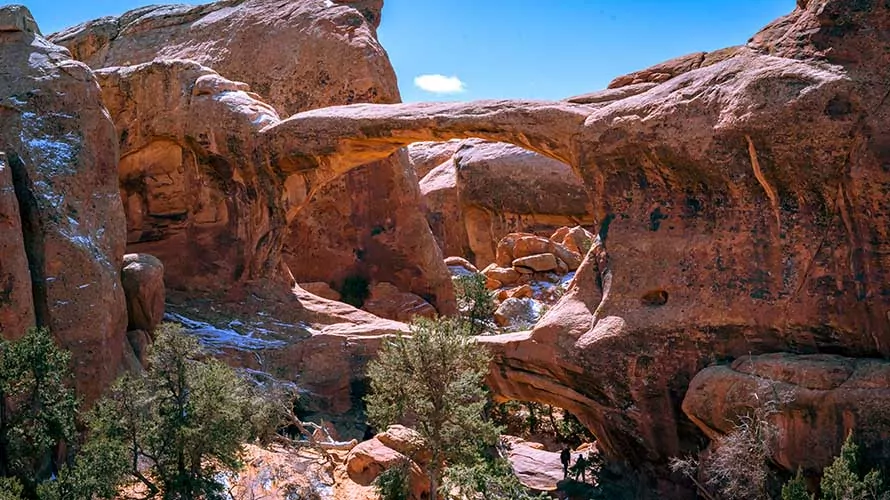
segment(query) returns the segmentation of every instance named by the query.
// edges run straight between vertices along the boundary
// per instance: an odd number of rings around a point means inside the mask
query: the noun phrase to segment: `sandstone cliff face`
[[[361,168],[325,186],[309,184],[299,174],[286,179],[285,192],[271,198],[264,194],[229,207],[224,215],[217,209],[203,208],[203,216],[185,207],[165,207],[160,216],[130,221],[130,250],[174,253],[186,247],[209,256],[223,274],[241,269],[244,278],[277,277],[281,245],[287,246],[283,256],[295,278],[302,282],[324,281],[339,288],[347,277],[358,276],[373,281],[386,281],[427,298],[445,312],[453,310],[453,293],[445,267],[436,256],[436,243],[416,208],[420,198],[415,180],[399,155]],[[76,58],[95,68],[136,65],[154,60],[188,59],[210,68],[226,78],[246,83],[283,116],[313,108],[358,102],[399,102],[397,80],[385,52],[376,39],[382,0],[277,2],[270,0],[227,0],[202,6],[153,6],[131,11],[119,17],[99,19],[54,35],[53,40],[71,49]],[[245,236],[242,229],[230,242],[222,242],[205,232],[171,231],[169,226],[246,226],[261,224],[255,236]],[[133,169],[154,163],[178,164],[174,148],[160,146],[129,158]],[[205,206],[221,203],[198,187],[201,175],[191,175],[191,179],[159,182],[197,199]],[[195,272],[172,269],[168,266],[171,286],[205,288],[215,286]],[[126,181],[149,184],[156,181],[122,172],[122,188],[127,191]],[[240,143],[230,163],[241,163],[250,150]],[[220,243],[227,243],[227,254],[220,255]],[[122,153],[126,157],[133,151],[124,143]],[[265,220],[257,221],[257,213],[266,211]],[[216,288],[223,289],[230,280],[222,280]],[[267,272],[256,267],[264,259]],[[282,203],[286,219],[279,220]]]
[[[99,87],[88,67],[71,59],[67,50],[43,40],[27,8],[0,8],[0,117],[0,150],[7,154],[0,162],[0,223],[2,257],[0,294],[0,333],[6,338],[20,337],[29,325],[47,326],[64,347],[72,351],[79,394],[89,402],[118,375],[126,343],[127,314],[120,274],[125,241],[123,213],[116,183],[118,152],[114,127],[102,103]]]
[[[828,352],[852,356],[890,356],[889,298],[885,295],[888,215],[883,203],[890,181],[887,95],[890,6],[877,2],[851,3],[838,0],[811,1],[764,29],[748,44],[718,62],[675,71],[658,86],[644,79],[630,92],[616,89],[566,102],[494,101],[461,104],[357,105],[301,113],[263,131],[272,164],[283,172],[304,170],[321,183],[358,164],[381,157],[406,143],[474,136],[517,144],[572,165],[590,191],[601,235],[576,275],[572,288],[530,333],[485,340],[500,349],[491,381],[501,396],[556,404],[578,414],[595,433],[605,454],[635,463],[660,462],[698,447],[702,434],[679,410],[691,377],[710,363],[749,354],[786,351],[802,353]]]
[[[281,275],[279,265],[285,215],[280,203],[283,182],[252,158],[255,133],[264,125],[278,121],[278,115],[272,108],[248,93],[246,84],[226,80],[210,69],[190,61],[172,60],[127,67],[113,67],[97,71],[104,98],[117,127],[123,153],[118,170],[120,190],[127,216],[128,247],[131,251],[153,254],[165,264],[167,285],[176,288],[224,289],[241,281]]]
[[[497,242],[507,234],[517,232],[532,232],[549,237],[558,227],[595,223],[591,214],[593,209],[581,180],[568,165],[512,145],[472,140],[463,142],[452,157],[433,169],[422,179],[420,184],[429,223],[446,255],[472,256],[480,268],[494,262]]]

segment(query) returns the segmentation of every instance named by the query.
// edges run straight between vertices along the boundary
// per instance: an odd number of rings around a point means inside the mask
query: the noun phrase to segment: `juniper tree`
[[[431,485],[431,500],[435,500],[443,471],[446,465],[475,463],[479,445],[495,445],[498,434],[497,427],[483,418],[487,398],[482,379],[489,368],[490,356],[483,348],[475,343],[465,324],[458,320],[445,318],[436,320],[420,320],[411,325],[411,336],[401,335],[386,341],[378,353],[378,359],[370,363],[368,373],[371,380],[371,392],[367,398],[369,420],[380,428],[399,422],[414,427],[423,438],[432,456],[427,469]]]

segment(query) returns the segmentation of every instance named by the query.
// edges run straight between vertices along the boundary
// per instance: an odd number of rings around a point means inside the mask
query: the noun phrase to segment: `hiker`
[[[571,452],[568,448],[564,448],[561,452],[560,457],[564,472],[564,479],[568,478],[568,469],[571,459]]]
[[[570,469],[573,474],[573,478],[577,481],[579,476],[581,477],[581,482],[586,482],[586,470],[588,466],[588,462],[582,453],[578,458],[574,466]]]

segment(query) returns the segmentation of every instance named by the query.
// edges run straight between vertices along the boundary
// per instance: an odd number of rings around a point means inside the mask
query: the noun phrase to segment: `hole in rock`
[[[668,300],[669,296],[668,291],[662,289],[652,290],[644,294],[640,301],[647,306],[662,306],[666,304]]]
[[[360,275],[350,275],[344,279],[339,291],[341,295],[341,301],[360,309],[370,294],[370,283],[368,279]]]

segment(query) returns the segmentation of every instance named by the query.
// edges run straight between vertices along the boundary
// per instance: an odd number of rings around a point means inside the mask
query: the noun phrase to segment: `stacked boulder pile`
[[[495,293],[497,308],[494,317],[498,326],[511,330],[529,328],[537,322],[549,306],[553,305],[564,293],[593,243],[594,235],[579,225],[571,228],[562,226],[548,238],[529,233],[510,233],[498,242],[495,261],[480,271],[485,276],[487,288]],[[454,272],[464,270],[476,271],[465,260],[452,257],[445,261]]]

